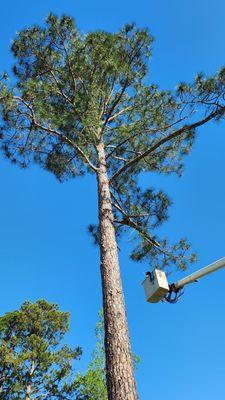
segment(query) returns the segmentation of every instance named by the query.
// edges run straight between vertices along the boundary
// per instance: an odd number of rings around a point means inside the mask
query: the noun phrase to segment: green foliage
[[[104,333],[104,322],[103,309],[99,313],[99,317],[98,321],[96,325],[95,333],[96,337],[96,343],[91,362],[90,363],[85,374],[78,374],[76,378],[77,390],[77,400],[107,400],[106,376],[105,365]],[[140,357],[136,355],[133,355],[134,366],[136,369],[140,361]]]
[[[66,345],[60,346],[60,342],[69,328],[69,314],[64,312],[59,311],[58,307],[54,304],[50,304],[43,300],[40,300],[35,303],[25,302],[19,310],[5,314],[0,320],[0,399],[7,400],[14,400],[27,399],[31,400],[42,399],[65,400],[72,399],[76,391],[73,374],[73,364],[74,360],[78,359],[81,353],[81,348],[72,349]]]
[[[134,24],[126,25],[116,33],[97,31],[82,35],[77,29],[72,19],[67,16],[57,17],[50,13],[44,27],[34,26],[21,31],[12,43],[12,51],[15,59],[13,83],[5,73],[0,82],[0,111],[2,118],[0,133],[2,148],[5,154],[11,161],[25,167],[32,160],[54,174],[60,181],[82,175],[86,172],[98,173],[99,160],[98,153],[98,144],[103,142],[106,154],[106,165],[110,183],[116,231],[118,238],[124,233],[135,232],[134,249],[131,255],[132,259],[139,261],[148,258],[158,267],[173,266],[184,269],[195,257],[187,241],[183,239],[174,244],[170,244],[167,239],[158,237],[157,228],[168,219],[170,202],[166,194],[153,188],[143,191],[139,186],[139,177],[141,173],[176,174],[180,177],[183,172],[185,156],[190,152],[195,139],[196,129],[211,120],[219,120],[224,119],[225,67],[214,76],[207,77],[200,73],[192,84],[180,83],[174,92],[162,90],[156,85],[147,83],[148,66],[153,38],[146,29],[137,29]],[[91,225],[90,230],[98,243],[98,228]]]
[[[78,374],[76,378],[77,388],[78,386],[77,400],[107,400],[106,376],[105,369],[105,362],[104,339],[104,330],[103,311],[101,310],[99,314],[99,319],[96,325],[95,336],[96,334],[96,343],[91,362],[90,363],[85,374]]]
[[[76,379],[76,383],[78,388],[78,393],[76,399],[77,400],[106,400],[108,399],[107,394],[107,392],[105,380],[102,375],[102,373],[99,369],[95,368],[94,369],[90,368],[89,368],[85,374],[86,375],[78,375]]]

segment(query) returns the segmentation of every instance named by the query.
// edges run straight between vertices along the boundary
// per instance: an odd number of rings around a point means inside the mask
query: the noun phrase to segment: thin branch
[[[119,203],[114,194],[111,192],[112,197],[116,203],[116,205],[114,202],[113,206],[122,214],[124,218],[123,220],[123,224],[128,226],[134,229],[140,233],[149,243],[155,247],[160,247],[160,244],[146,233],[146,232],[142,230],[138,224],[136,224],[124,210],[120,204]],[[122,221],[119,222],[122,223]]]
[[[154,133],[166,131],[166,130],[171,128],[172,126],[176,125],[181,122],[188,117],[186,116],[184,117],[183,117],[173,123],[169,125],[167,125],[161,128],[162,129],[157,128],[151,129],[144,129],[145,134],[146,133],[150,133],[152,134]],[[123,145],[128,142],[134,138],[138,135],[139,135],[139,130],[132,135],[130,136],[126,139],[121,142],[117,145],[115,145],[113,150],[107,155],[106,159],[108,158],[117,150]],[[136,123],[135,121],[134,123]]]
[[[127,138],[114,147],[114,149],[107,155],[106,160],[110,157],[111,157],[114,152],[123,145],[135,137],[140,133],[138,132],[134,132],[136,133],[132,135]]]
[[[56,33],[58,34],[62,41],[62,43],[66,56],[69,69],[72,79],[74,88],[74,96],[76,91],[77,86],[76,83],[76,79],[73,72],[72,67],[70,60],[70,59],[66,46],[64,38],[63,38],[58,29],[55,29]]]
[[[126,162],[129,160],[127,159],[122,157],[116,156],[112,156],[114,159]]]
[[[186,125],[175,131],[160,140],[154,145],[141,154],[127,162],[126,164],[116,171],[112,177],[110,179],[110,183],[129,168],[143,159],[153,152],[158,148],[167,142],[178,137],[183,134],[186,130],[194,129],[198,127],[203,125],[211,120],[225,111],[225,106],[224,106],[218,110],[214,111],[206,117],[203,119],[192,124]]]
[[[126,106],[128,107],[125,107],[121,110],[119,111],[115,114],[110,117],[107,122],[110,122],[117,118],[117,117],[121,115],[125,112],[132,108],[131,106]]]
[[[69,98],[63,91],[60,86],[60,84],[57,79],[53,71],[54,70],[50,70],[50,74],[51,74],[57,87],[59,91],[59,93],[69,104],[74,105],[74,104]]]
[[[55,75],[52,69],[49,71],[53,78],[55,82],[58,89],[58,94],[62,96],[67,102],[68,103],[72,106],[79,120],[82,121],[82,119],[79,112],[78,111],[75,107],[75,105],[74,100],[71,100],[63,91],[60,86],[60,84]]]
[[[108,122],[108,121],[116,107],[119,103],[127,87],[128,83],[128,77],[127,77],[121,91],[119,95],[113,104],[108,114],[108,117],[107,115],[105,122],[104,120],[104,125],[105,127]]]
[[[14,99],[18,101],[19,100],[20,101],[27,107],[31,114],[27,113],[28,118],[30,118],[33,125],[34,126],[39,129],[52,134],[57,137],[61,139],[60,140],[74,148],[82,158],[86,164],[88,164],[91,169],[95,172],[97,172],[98,168],[93,164],[85,153],[76,143],[58,131],[54,129],[49,126],[44,126],[36,121],[36,119],[33,107],[21,98],[22,97],[15,96]]]
[[[51,133],[56,136],[58,137],[64,142],[68,144],[77,150],[78,154],[82,157],[86,164],[88,164],[91,169],[96,172],[98,171],[98,169],[90,160],[81,148],[75,143],[66,136],[55,130],[50,127],[46,127],[39,124],[35,122],[34,125],[38,128],[44,131]]]

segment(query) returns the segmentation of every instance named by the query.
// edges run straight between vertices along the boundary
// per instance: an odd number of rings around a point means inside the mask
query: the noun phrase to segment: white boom
[[[207,275],[221,268],[225,267],[225,257],[223,257],[215,262],[199,270],[180,280],[175,283],[174,282],[174,287],[177,289],[181,288],[188,284],[195,282],[199,279],[206,275]]]

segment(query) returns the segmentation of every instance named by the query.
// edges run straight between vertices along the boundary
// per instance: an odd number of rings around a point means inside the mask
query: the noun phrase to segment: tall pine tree
[[[2,149],[11,161],[25,167],[32,161],[53,172],[60,181],[88,173],[95,175],[98,189],[99,226],[89,226],[99,244],[101,257],[101,270],[105,331],[106,366],[108,395],[110,400],[134,400],[138,398],[133,372],[133,366],[118,258],[118,238],[131,230],[137,234],[131,258],[138,261],[148,257],[152,266],[165,267],[175,266],[183,269],[196,258],[190,251],[190,246],[184,238],[174,245],[157,235],[157,228],[167,219],[170,201],[164,192],[149,188],[143,192],[137,181],[140,173],[149,172],[181,175],[184,157],[191,149],[195,136],[196,129],[210,121],[223,119],[225,110],[224,92],[225,68],[210,79],[199,74],[193,84],[180,83],[175,93],[158,89],[156,84],[147,84],[148,63],[151,52],[152,38],[146,29],[137,29],[133,24],[125,26],[115,34],[97,30],[82,36],[69,16],[59,18],[50,14],[44,27],[34,26],[19,33],[11,46],[16,61],[13,69],[14,77],[11,83],[5,73],[1,80],[1,135]]]

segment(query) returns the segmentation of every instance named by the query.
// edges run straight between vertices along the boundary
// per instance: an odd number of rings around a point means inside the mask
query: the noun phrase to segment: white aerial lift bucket
[[[169,292],[169,287],[167,279],[166,274],[163,270],[155,269],[151,272],[146,273],[146,277],[142,284],[143,284],[145,292],[147,302],[155,303],[159,301],[166,296]]]

